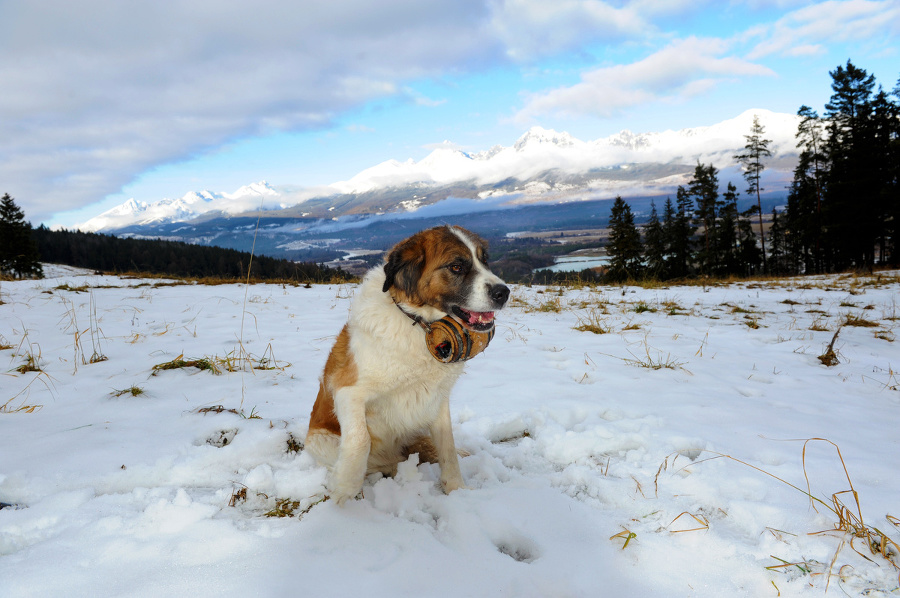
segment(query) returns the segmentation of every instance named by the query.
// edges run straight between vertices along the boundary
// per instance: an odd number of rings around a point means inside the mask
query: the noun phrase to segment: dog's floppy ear
[[[425,261],[425,250],[420,240],[414,237],[395,247],[389,255],[384,265],[385,277],[383,292],[387,292],[391,287],[395,287],[411,297],[415,297],[417,293],[417,286],[423,270]]]

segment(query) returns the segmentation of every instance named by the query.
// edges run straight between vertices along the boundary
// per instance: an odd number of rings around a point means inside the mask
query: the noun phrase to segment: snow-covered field
[[[52,279],[0,283],[0,503],[0,596],[631,596],[813,596],[898,595],[898,570],[859,539],[834,530],[838,517],[805,491],[831,505],[834,493],[856,489],[865,527],[900,542],[900,378],[900,354],[893,330],[900,321],[900,281],[895,273],[874,277],[835,276],[721,286],[571,289],[514,287],[511,307],[500,313],[498,333],[488,351],[471,361],[451,400],[457,445],[472,454],[460,460],[469,489],[442,495],[435,466],[406,462],[394,479],[368,478],[363,498],[340,507],[324,498],[325,471],[299,449],[328,349],[346,317],[355,286],[180,286],[49,269]],[[216,363],[221,375],[193,368],[153,369],[182,356]],[[834,347],[841,363],[828,368],[819,361],[839,324],[850,318],[873,327],[843,325]],[[246,356],[269,369],[240,370]],[[858,517],[852,494],[836,495]],[[30,356],[41,371],[19,372]],[[574,329],[590,323],[607,331],[602,334]]]

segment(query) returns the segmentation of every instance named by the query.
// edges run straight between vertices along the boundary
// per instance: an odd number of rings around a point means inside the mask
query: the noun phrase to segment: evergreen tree
[[[718,264],[717,273],[725,275],[739,273],[741,269],[738,260],[738,241],[737,230],[739,214],[738,215],[737,201],[738,195],[737,190],[733,183],[729,182],[726,191],[723,195],[723,199],[719,213],[720,220],[717,229],[716,245],[718,249],[717,260]]]
[[[696,258],[700,272],[707,275],[711,274],[717,269],[719,252],[717,246],[717,220],[720,207],[718,188],[717,170],[712,164],[705,166],[698,162],[693,177],[688,184],[688,194],[693,198],[695,207],[693,223],[696,229],[702,228],[703,232]]]
[[[889,199],[888,206],[888,216],[887,220],[889,224],[888,233],[890,237],[889,246],[891,250],[890,263],[896,266],[900,264],[900,77],[892,92],[895,99],[892,103],[894,117],[893,122],[894,127],[889,144],[888,153],[890,157],[890,166],[887,173],[887,178],[885,186],[885,192]]]
[[[769,273],[780,274],[792,271],[786,239],[786,231],[783,222],[785,218],[779,218],[777,210],[773,208],[772,215],[772,223],[768,232],[769,242]]]
[[[665,237],[663,227],[659,219],[656,207],[655,202],[651,201],[651,211],[647,222],[644,226],[644,256],[646,272],[649,277],[660,279],[664,278],[666,265],[665,261],[666,255]]]
[[[872,93],[875,85],[874,77],[848,60],[846,67],[840,66],[831,72],[833,93],[826,107],[829,137],[825,152],[830,163],[823,201],[823,226],[833,266],[839,269],[851,267],[872,267],[874,260],[874,246],[877,227],[877,208],[874,200],[880,186],[873,168],[877,160],[870,126]]]
[[[608,254],[611,258],[607,275],[611,280],[620,281],[637,278],[641,269],[641,262],[642,246],[639,233],[634,223],[633,215],[629,205],[620,197],[616,197],[611,211],[609,223],[610,227],[610,234],[608,243],[606,247]]]
[[[663,217],[661,225],[662,229],[662,240],[664,260],[664,265],[662,279],[670,278],[673,276],[674,258],[675,231],[677,215],[676,209],[670,197],[667,197],[663,211]]]
[[[742,165],[744,177],[748,185],[747,194],[756,195],[759,218],[759,229],[762,242],[762,250],[763,270],[766,271],[766,257],[761,204],[761,174],[765,167],[762,160],[772,155],[768,147],[771,140],[762,138],[765,130],[759,122],[758,116],[754,115],[750,135],[745,135],[746,143],[744,153],[733,156],[735,160]]]
[[[790,250],[803,265],[803,272],[822,272],[824,267],[822,249],[822,201],[825,175],[827,171],[827,161],[824,153],[825,137],[822,121],[814,110],[804,105],[799,109],[798,114],[801,118],[796,136],[797,140],[797,147],[801,150],[788,195],[785,227],[790,241]]]
[[[687,191],[680,185],[676,192],[676,206],[666,236],[670,257],[669,262],[670,266],[669,270],[670,276],[676,278],[688,276],[691,272],[694,260],[692,239],[696,229],[692,222],[693,206],[693,200]]]
[[[0,200],[0,273],[20,278],[29,277],[43,278],[43,272],[36,246],[31,237],[31,226],[24,218],[24,214],[7,192]]]
[[[738,262],[741,273],[745,276],[753,275],[759,267],[762,259],[762,253],[757,243],[756,236],[752,228],[751,219],[753,215],[757,213],[757,207],[753,206],[742,213],[738,223],[738,242],[739,246],[738,255]]]
[[[878,261],[883,264],[888,261],[888,255],[894,242],[897,224],[894,220],[900,189],[898,178],[900,174],[900,143],[900,107],[893,103],[884,89],[880,89],[872,100],[870,117],[867,123],[866,135],[870,160],[869,165],[873,186],[872,206],[875,241],[878,247]]]

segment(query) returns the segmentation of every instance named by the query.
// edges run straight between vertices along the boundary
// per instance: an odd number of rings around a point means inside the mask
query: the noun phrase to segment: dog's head
[[[391,293],[392,298],[412,313],[428,319],[436,319],[428,308],[454,317],[470,330],[488,331],[494,326],[494,313],[504,306],[509,296],[509,288],[487,266],[487,243],[475,234],[456,226],[442,226],[420,232],[395,246],[389,253],[384,266],[385,276],[383,291]]]

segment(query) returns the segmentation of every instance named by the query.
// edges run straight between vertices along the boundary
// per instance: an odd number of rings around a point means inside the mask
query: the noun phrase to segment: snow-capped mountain
[[[217,193],[210,191],[192,191],[179,198],[173,199],[166,198],[157,202],[149,203],[131,199],[77,226],[80,230],[87,231],[114,230],[129,226],[165,222],[176,222],[187,221],[209,212],[218,211],[228,214],[236,214],[259,208],[261,204],[267,209],[288,207],[277,203],[280,193],[264,181],[240,187],[234,193]]]
[[[773,155],[767,164],[768,176],[788,177],[796,156],[795,139],[798,117],[759,109],[747,111],[732,119],[710,126],[645,133],[626,131],[591,141],[582,141],[569,134],[533,126],[510,147],[497,145],[474,154],[444,147],[437,149],[421,160],[389,160],[365,169],[348,180],[336,182],[326,188],[300,194],[274,188],[263,181],[240,188],[233,193],[191,192],[180,198],[148,203],[130,200],[78,226],[83,230],[115,230],[142,224],[186,221],[211,212],[234,215],[256,210],[286,208],[304,203],[294,214],[326,218],[355,214],[413,211],[451,196],[475,199],[506,197],[512,203],[598,199],[620,195],[654,195],[672,193],[675,187],[688,181],[698,161],[735,175],[733,156],[744,147],[754,116],[758,116]]]
[[[343,194],[368,193],[380,188],[414,185],[444,185],[455,182],[470,181],[479,186],[487,186],[513,178],[525,183],[550,171],[566,175],[575,175],[632,164],[682,164],[711,163],[721,170],[734,164],[733,155],[744,147],[754,115],[758,116],[768,138],[774,159],[795,155],[795,136],[798,121],[796,116],[761,110],[749,110],[735,118],[711,126],[664,132],[636,134],[626,130],[612,136],[587,142],[579,140],[567,133],[533,127],[509,147],[496,146],[485,152],[474,154],[443,148],[435,150],[421,161],[388,161],[363,171],[347,181],[335,183],[331,186]],[[601,171],[591,181],[591,187],[600,187],[607,178]],[[651,190],[656,186],[653,179],[639,181]]]

